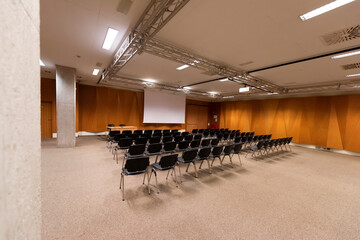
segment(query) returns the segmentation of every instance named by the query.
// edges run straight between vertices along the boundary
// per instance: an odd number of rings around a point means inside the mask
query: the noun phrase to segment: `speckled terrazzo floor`
[[[45,240],[56,239],[108,240],[119,239],[328,239],[360,239],[360,157],[344,155],[299,147],[293,147],[293,153],[280,153],[258,161],[242,156],[243,167],[239,166],[236,158],[234,169],[227,164],[222,168],[214,166],[212,176],[204,170],[200,170],[198,179],[184,173],[182,186],[176,188],[174,182],[165,180],[166,172],[159,173],[160,194],[156,194],[153,186],[151,195],[147,194],[146,189],[142,184],[142,176],[130,176],[125,178],[126,201],[122,201],[119,189],[120,167],[112,159],[112,155],[106,151],[104,141],[99,137],[79,137],[77,141],[77,147],[70,149],[56,148],[56,139],[42,141],[42,235]],[[214,165],[219,166],[218,161]]]

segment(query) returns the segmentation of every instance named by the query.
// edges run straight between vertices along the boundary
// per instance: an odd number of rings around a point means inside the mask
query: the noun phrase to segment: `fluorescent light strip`
[[[153,83],[158,82],[156,80],[152,79],[143,79],[144,81]]]
[[[360,51],[354,51],[356,52],[352,52],[338,55],[333,56],[330,58],[335,59],[342,58],[356,55],[360,54]]]
[[[94,69],[92,75],[96,75],[94,76],[98,75],[99,71],[99,69]]]
[[[247,92],[251,89],[248,87],[242,87],[244,88],[239,88],[239,92],[241,93],[242,92]]]
[[[40,66],[45,66],[45,65],[41,59],[39,59],[39,62]]]
[[[179,70],[182,70],[189,67],[189,65],[185,65],[181,66],[175,69]]]
[[[191,89],[191,87],[183,87],[183,89]]]
[[[334,1],[321,7],[307,13],[301,16],[300,17],[302,21],[305,21],[312,18],[327,12],[335,9],[342,6],[352,2],[356,0],[337,0],[335,1]]]
[[[360,76],[360,72],[359,74],[356,74],[346,75],[346,77],[351,77]]]
[[[228,78],[225,78],[218,81],[222,82],[228,81]]]
[[[102,47],[103,49],[110,50],[111,47],[118,33],[118,30],[112,29],[113,28],[108,28],[108,30]]]
[[[230,98],[234,98],[234,96],[224,96],[223,98],[225,99]]]
[[[219,93],[217,92],[210,91],[212,92],[208,92],[208,93],[214,95]]]

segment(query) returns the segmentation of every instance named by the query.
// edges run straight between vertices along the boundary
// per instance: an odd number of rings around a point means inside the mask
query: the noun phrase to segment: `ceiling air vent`
[[[342,65],[342,67],[344,70],[348,70],[353,69],[360,68],[360,62],[356,63],[344,65]]]
[[[130,0],[121,0],[119,3],[117,10],[117,11],[126,15],[128,12],[133,2]]]
[[[325,45],[329,46],[330,45],[336,44],[355,39],[360,38],[360,25],[355,25],[357,26],[354,26],[347,28],[331,33],[321,36],[321,38]]]

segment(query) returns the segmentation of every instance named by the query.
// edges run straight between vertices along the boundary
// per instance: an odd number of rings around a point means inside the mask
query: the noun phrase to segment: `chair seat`
[[[141,174],[146,172],[147,170],[138,171],[134,172],[130,172],[126,169],[123,168],[122,173],[126,175],[136,175]]]
[[[158,170],[162,170],[160,171],[164,170],[168,170],[174,168],[172,166],[168,167],[162,168],[159,163],[156,163],[152,164],[153,168],[154,168]]]
[[[128,147],[121,147],[117,146],[116,149],[118,149],[125,150],[130,148]]]
[[[145,155],[150,156],[160,155],[162,153],[160,152],[150,153],[146,152]]]
[[[125,153],[125,157],[128,158],[136,158],[145,156],[145,154],[135,155],[130,155],[127,153]]]
[[[247,148],[251,150],[257,150],[258,149],[257,146],[248,146]]]
[[[182,157],[178,157],[178,162],[185,163],[190,163],[194,161],[185,161]]]

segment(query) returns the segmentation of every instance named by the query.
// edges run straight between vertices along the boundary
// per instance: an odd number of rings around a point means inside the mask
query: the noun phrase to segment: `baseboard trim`
[[[360,152],[351,151],[347,150],[338,149],[334,148],[329,148],[321,146],[312,145],[308,144],[298,143],[293,142],[289,145],[303,147],[312,149],[324,151],[338,153],[347,155],[356,156],[360,157]]]

